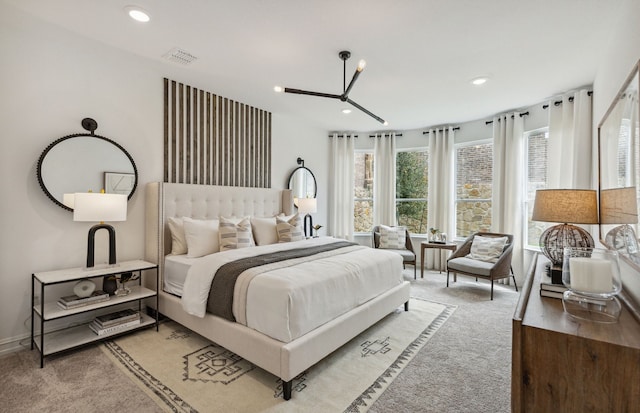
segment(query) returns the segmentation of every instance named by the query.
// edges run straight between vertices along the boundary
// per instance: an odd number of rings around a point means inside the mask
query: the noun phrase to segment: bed
[[[160,282],[158,312],[246,359],[255,365],[279,377],[283,382],[283,396],[286,401],[291,397],[293,379],[307,369],[403,304],[408,311],[409,283],[401,279],[402,263],[391,253],[363,247],[339,245],[350,254],[354,254],[355,263],[366,258],[368,254],[374,254],[380,265],[389,265],[381,272],[388,272],[391,278],[398,278],[379,291],[370,291],[373,297],[359,296],[352,307],[326,320],[316,317],[312,328],[280,328],[280,332],[263,331],[259,328],[207,312],[195,315],[186,311],[181,297],[187,278],[199,268],[206,267],[201,261],[218,259],[209,255],[196,259],[172,255],[172,239],[169,229],[169,219],[186,217],[201,220],[223,217],[273,217],[279,214],[290,216],[295,214],[291,191],[287,190],[164,183],[151,183],[146,186],[146,236],[145,259],[159,265]],[[266,251],[278,255],[284,246],[277,244],[220,252],[219,257],[236,254],[242,256],[249,250]],[[324,245],[335,241],[317,239],[290,243],[292,248],[297,245]],[[323,257],[324,265],[345,266],[338,261],[343,258]],[[303,304],[322,308],[322,312],[309,311],[314,315],[324,315],[325,309],[310,301]],[[304,275],[303,266],[310,265],[297,263],[294,271]],[[155,277],[145,277],[145,283],[155,283]],[[323,254],[343,254],[342,250]],[[247,307],[246,318],[253,319]]]

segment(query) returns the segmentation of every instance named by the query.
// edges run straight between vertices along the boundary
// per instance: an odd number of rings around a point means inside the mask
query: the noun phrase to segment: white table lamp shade
[[[63,196],[63,204],[68,207],[72,209],[74,208],[74,204],[75,194],[73,193],[64,193]]]
[[[92,193],[75,193],[73,202],[74,214],[73,221],[104,222],[126,221],[127,215],[127,196],[120,194]]]
[[[298,201],[298,212],[301,214],[305,214],[316,213],[317,211],[317,202],[316,198],[299,198]]]

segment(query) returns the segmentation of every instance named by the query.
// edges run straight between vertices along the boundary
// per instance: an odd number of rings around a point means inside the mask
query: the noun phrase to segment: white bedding
[[[400,255],[392,252],[360,246],[353,246],[338,250],[334,253],[321,253],[311,261],[300,259],[289,261],[286,266],[281,263],[270,264],[246,271],[238,279],[234,293],[234,316],[238,322],[280,341],[289,342],[401,283],[402,279],[402,259]],[[328,237],[232,250],[209,255],[196,260],[189,270],[182,292],[182,307],[190,314],[200,317],[204,316],[211,283],[217,269],[224,264],[241,258],[306,246],[319,245],[342,241]],[[246,289],[246,308],[242,310],[242,289]]]
[[[178,296],[182,296],[183,287],[187,274],[190,268],[199,258],[191,258],[184,254],[179,255],[169,255],[165,256],[165,260],[163,278],[163,290],[167,292]]]

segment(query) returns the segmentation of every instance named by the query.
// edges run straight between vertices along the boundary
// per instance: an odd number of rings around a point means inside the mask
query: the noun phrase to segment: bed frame
[[[184,326],[235,353],[254,364],[282,379],[284,400],[290,400],[293,379],[308,368],[324,358],[363,331],[403,304],[408,311],[409,283],[405,282],[335,319],[288,343],[281,342],[242,325],[208,314],[203,318],[190,315],[182,309],[180,298],[159,289],[159,312]],[[164,256],[171,251],[171,238],[167,223],[167,218],[188,216],[197,219],[212,219],[221,216],[272,216],[282,212],[288,215],[293,214],[293,198],[290,190],[286,190],[164,183],[155,182],[146,185],[146,238],[145,259],[159,265],[160,288],[163,284]],[[145,284],[154,289],[156,277],[145,277]]]

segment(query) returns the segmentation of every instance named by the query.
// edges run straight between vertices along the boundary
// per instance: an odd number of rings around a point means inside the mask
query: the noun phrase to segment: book
[[[548,290],[540,289],[540,296],[545,297],[549,297],[553,298],[562,299],[563,297],[563,292],[553,291]]]
[[[96,290],[88,297],[79,297],[76,295],[72,295],[60,297],[59,302],[60,302],[69,306],[80,304],[84,304],[85,303],[94,301],[104,299],[105,295],[108,299],[109,294],[101,290]]]
[[[89,327],[99,336],[117,333],[123,331],[125,331],[140,324],[142,319],[138,318],[138,319],[131,320],[126,322],[108,327],[101,327],[94,321],[89,324]]]
[[[64,309],[72,309],[84,306],[101,302],[108,301],[110,296],[106,293],[104,296],[98,297],[90,300],[82,301],[75,302],[70,304],[60,299],[57,302],[58,306]]]
[[[558,292],[562,293],[568,289],[564,284],[558,284],[542,282],[540,284],[540,289],[542,290]]]
[[[118,311],[113,313],[97,316],[95,319],[96,324],[102,328],[109,327],[114,325],[118,325],[129,321],[136,320],[140,318],[140,316],[138,312],[131,309],[124,309],[126,310]]]

